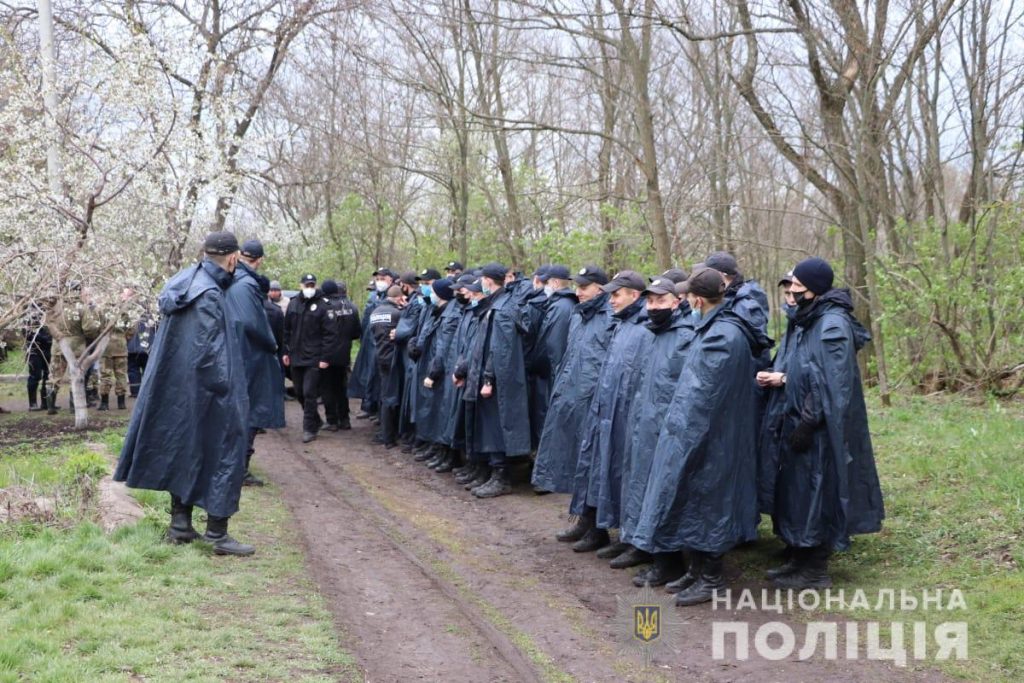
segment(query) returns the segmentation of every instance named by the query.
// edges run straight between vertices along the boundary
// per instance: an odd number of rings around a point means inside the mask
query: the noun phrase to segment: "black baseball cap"
[[[544,264],[540,266],[533,272],[532,277],[540,279],[543,281],[550,267],[550,264]]]
[[[509,270],[502,264],[495,262],[491,262],[484,265],[481,269],[481,275],[497,281],[504,280]]]
[[[379,266],[371,275],[378,276],[389,276],[393,278],[395,277],[395,273],[388,268],[383,266]]]
[[[794,274],[792,270],[789,271],[778,281],[777,286],[790,285],[793,283]]]
[[[482,284],[480,277],[475,277],[472,281],[466,284],[461,287],[466,290],[471,292],[482,293],[483,289]]]
[[[651,284],[647,286],[643,293],[656,295],[671,294],[676,295],[676,282],[665,276],[659,276],[651,279]]]
[[[426,280],[437,280],[442,278],[440,272],[435,269],[431,268],[426,268],[415,278],[419,281]]]
[[[250,239],[242,243],[241,248],[241,254],[247,257],[256,259],[264,257],[264,251],[262,243],[258,240],[254,239]]]
[[[546,282],[553,278],[564,280],[569,280],[572,276],[567,266],[556,264],[554,264],[547,267],[547,269],[544,275],[540,277],[542,282]]]
[[[406,272],[402,273],[399,279],[401,283],[408,285],[415,285],[418,279],[415,273],[411,271]]]
[[[239,245],[234,234],[228,231],[218,231],[208,234],[204,241],[204,252],[208,254],[217,255],[224,255],[233,253],[239,251]]]
[[[716,269],[708,267],[694,272],[684,284],[685,291],[701,297],[716,299],[723,295],[727,287],[722,273]]]
[[[720,251],[710,254],[704,261],[704,265],[726,275],[734,276],[739,273],[738,263],[733,255],[727,252]]]
[[[455,282],[453,289],[457,290],[466,288],[475,282],[477,278],[470,274],[466,273],[459,276]]]
[[[688,273],[684,270],[680,268],[670,268],[664,272],[659,276],[653,276],[649,278],[651,282],[660,278],[666,278],[670,280],[674,283],[679,283],[685,281],[688,277]]]
[[[579,285],[584,286],[592,284],[604,285],[609,282],[609,278],[603,270],[594,265],[588,265],[581,268],[572,279]]]
[[[312,283],[314,284],[318,281],[315,275],[311,273],[307,273],[302,276],[300,280],[301,284],[306,285],[304,284]]]
[[[456,261],[450,261],[445,267],[445,271],[453,271],[457,270],[460,271],[465,270],[463,266],[460,262]]]
[[[610,282],[602,286],[602,290],[608,293],[612,293],[622,288],[629,288],[640,292],[644,291],[646,283],[643,277],[634,271],[630,270],[624,270],[617,273]]]

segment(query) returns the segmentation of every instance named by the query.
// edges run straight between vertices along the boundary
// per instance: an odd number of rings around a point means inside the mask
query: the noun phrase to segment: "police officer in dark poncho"
[[[607,294],[600,288],[609,281],[607,275],[598,267],[589,265],[580,269],[574,277],[578,301],[570,322],[567,345],[554,379],[553,389],[532,475],[532,485],[543,490],[562,493],[572,493],[583,422],[591,401],[605,356],[610,329],[608,324],[611,314]],[[557,535],[558,540],[565,542],[579,541],[595,524],[595,518],[588,510],[575,524]]]
[[[422,379],[416,389],[419,395],[416,402],[416,423],[417,435],[426,445],[413,459],[425,463],[427,467],[441,473],[449,472],[459,465],[457,451],[447,447],[443,440],[443,430],[446,417],[444,395],[446,388],[443,382],[446,376],[445,359],[461,317],[461,310],[450,302],[454,297],[453,282],[445,277],[430,281],[427,311],[424,315],[416,343],[420,356],[417,361],[417,376]]]
[[[281,284],[277,281],[271,281],[268,295],[263,302],[264,309],[278,348],[277,355],[282,377],[282,381],[284,376],[284,367],[281,361],[284,351],[284,310],[271,297],[276,293],[279,298],[281,295]]]
[[[45,408],[52,343],[52,338],[49,330],[43,323],[43,317],[41,313],[36,313],[28,318],[24,327],[25,350],[28,369],[27,388],[29,411],[37,411]]]
[[[192,526],[193,505],[207,510],[208,522],[204,540],[211,542],[216,554],[251,555],[255,548],[235,541],[228,533],[228,519],[237,511],[245,468],[249,411],[246,377],[238,329],[229,323],[223,292],[232,286],[240,246],[230,232],[211,232],[204,244],[206,259],[179,272],[167,282],[158,299],[161,321],[113,478],[131,487],[167,491],[171,494],[171,523],[167,536],[172,542],[190,542],[200,537]]]
[[[801,589],[826,588],[832,584],[826,569],[831,552],[849,548],[851,535],[878,532],[885,514],[873,453],[856,353],[871,337],[852,315],[853,305],[848,290],[833,288],[833,269],[821,258],[808,258],[794,267],[791,290],[797,305],[785,368],[785,411],[779,455],[779,470],[775,485],[773,520],[775,531],[792,550],[789,563],[772,572],[774,584],[782,588]]]
[[[484,296],[478,307],[479,326],[468,355],[455,373],[465,385],[463,401],[471,405],[467,409],[467,446],[481,461],[486,457],[490,473],[488,480],[471,491],[478,498],[488,498],[511,493],[510,460],[531,453],[525,364],[521,336],[521,311],[512,296],[504,287],[507,269],[499,263],[490,263],[482,267],[479,286]]]
[[[687,295],[695,321],[695,339],[691,344],[657,442],[640,516],[630,539],[634,546],[649,553],[678,553],[685,549],[691,556],[691,570],[673,587],[678,588],[677,605],[690,605],[711,600],[715,590],[726,587],[722,572],[722,555],[737,544],[757,538],[756,460],[757,424],[759,397],[754,378],[758,360],[770,340],[756,327],[723,305],[726,284],[720,272],[708,268],[697,271],[689,278]]]
[[[269,280],[257,272],[263,261],[264,253],[262,244],[257,240],[247,240],[242,246],[240,258],[233,274],[233,285],[223,294],[229,322],[237,328],[242,356],[245,364],[249,407],[248,443],[246,457],[246,469],[243,485],[262,486],[263,482],[252,474],[249,467],[254,451],[254,441],[259,429],[282,429],[285,425],[283,385],[280,381],[280,365],[277,355],[278,348],[263,303],[269,290]]]
[[[725,306],[741,317],[767,337],[767,331],[770,310],[767,295],[756,281],[745,279],[734,256],[728,252],[720,251],[709,255],[702,264],[695,265],[695,271],[700,265],[720,271],[726,281]],[[758,360],[758,369],[763,370],[771,364],[770,347],[762,352]]]
[[[317,280],[314,274],[306,274],[301,279],[302,288],[300,294],[292,299],[289,303],[285,318],[285,347],[284,364],[290,367],[297,398],[303,407],[303,444],[315,439],[324,421],[320,416],[318,407],[320,372],[330,366],[329,360],[338,343],[327,316],[330,304],[316,286]]]
[[[610,295],[609,301],[613,311],[606,354],[584,424],[576,470],[570,512],[581,517],[594,517],[597,523],[572,547],[575,552],[587,552],[601,549],[597,555],[603,559],[611,559],[623,555],[622,561],[632,565],[635,554],[626,554],[632,549],[625,543],[609,544],[609,529],[618,528],[620,519],[622,470],[626,439],[631,432],[628,416],[635,391],[653,334],[646,326],[647,318],[642,293],[646,285],[645,279],[634,271],[623,270],[601,289]]]
[[[332,335],[336,341],[335,346],[328,349],[328,367],[321,371],[320,386],[325,411],[326,431],[351,430],[347,386],[353,340],[360,338],[362,329],[358,311],[347,295],[346,283],[327,279],[322,283],[322,291],[328,303],[327,323],[332,329]]]
[[[403,452],[411,452],[417,447],[415,431],[415,413],[416,395],[419,384],[416,371],[416,361],[418,354],[414,344],[425,307],[416,273],[410,271],[402,274],[397,284],[402,290],[405,302],[401,312],[401,317],[395,331],[394,339],[397,349],[393,370],[398,373],[401,385],[399,411],[399,437],[403,444]]]

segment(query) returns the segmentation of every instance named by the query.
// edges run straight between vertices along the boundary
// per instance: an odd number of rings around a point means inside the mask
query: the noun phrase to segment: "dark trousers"
[[[248,444],[246,456],[246,473],[249,469],[249,464],[254,453],[254,442],[257,435],[258,429],[254,427],[250,427],[248,430]]]
[[[296,397],[303,407],[303,432],[318,432],[323,422],[318,409],[320,371],[319,367],[300,367],[292,366],[291,369],[293,385],[296,393]]]
[[[37,394],[41,384],[43,393],[46,391],[46,384],[49,374],[49,355],[34,351],[28,355],[28,367],[27,388],[28,394],[32,403],[36,402]]]
[[[381,403],[379,410],[381,440],[386,444],[391,444],[396,442],[398,438],[399,418],[400,406],[391,406]]]
[[[320,390],[324,403],[326,422],[333,425],[346,425],[350,423],[348,400],[347,396],[348,368],[344,367],[329,366],[328,368],[320,371]]]
[[[142,378],[148,361],[148,353],[128,353],[128,360],[127,371],[129,383],[129,389],[131,397],[137,397]]]

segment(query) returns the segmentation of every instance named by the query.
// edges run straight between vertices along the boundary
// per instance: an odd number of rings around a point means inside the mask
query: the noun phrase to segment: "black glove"
[[[422,356],[422,352],[420,348],[414,343],[410,343],[407,349],[408,355],[412,360],[417,361]]]
[[[810,450],[814,442],[813,437],[816,430],[816,426],[801,421],[788,438],[788,443],[794,453],[802,453]]]

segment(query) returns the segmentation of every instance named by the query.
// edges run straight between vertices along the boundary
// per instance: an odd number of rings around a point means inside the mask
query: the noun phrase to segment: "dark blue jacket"
[[[510,457],[525,455],[531,453],[525,364],[521,336],[521,309],[511,295],[503,287],[481,301],[480,306],[486,306],[479,323],[466,370],[464,402],[474,402],[474,422],[467,426],[473,436],[473,453],[503,453]],[[492,384],[493,392],[489,398],[481,397],[480,392],[484,384]]]
[[[769,344],[766,335],[722,304],[699,321],[657,443],[639,520],[631,538],[633,545],[648,552],[667,552],[689,549],[711,553],[723,553],[739,543],[757,538],[756,454],[759,394],[756,384],[757,360]]]
[[[688,306],[684,301],[661,329],[647,323],[655,336],[645,359],[628,419],[630,433],[627,437],[623,461],[620,525],[620,538],[629,544],[640,514],[662,423],[670,409],[677,383],[688,349],[694,338],[694,326]]]
[[[631,432],[628,416],[645,360],[654,335],[646,326],[647,318],[643,297],[612,317],[607,355],[599,375],[594,396],[585,419],[574,481],[574,490],[570,508],[571,514],[580,515],[589,507],[597,508],[597,525],[601,528],[618,528],[620,516],[623,458],[627,439]]]
[[[832,290],[814,301],[809,309],[797,311],[787,364],[786,403],[783,433],[787,436],[802,421],[814,427],[813,444],[807,452],[794,453],[785,437],[782,441],[774,504],[775,531],[789,546],[812,547],[825,544],[837,551],[849,548],[851,534],[879,532],[884,516],[884,507],[874,458],[856,353],[871,337],[852,315],[852,302],[847,290]]]
[[[234,282],[224,294],[225,308],[230,323],[236,327],[245,368],[249,403],[249,426],[253,428],[265,428],[276,429],[285,427],[284,400],[284,390],[276,341],[264,308],[266,294],[263,287],[269,287],[269,281],[244,263],[239,262],[234,273]]]
[[[587,302],[577,304],[570,323],[567,346],[560,365],[557,369],[553,389],[532,475],[532,483],[540,489],[562,493],[572,493],[583,422],[590,404],[605,357],[610,330],[608,324],[611,314],[606,293]]]
[[[229,517],[237,512],[248,447],[248,399],[243,361],[236,327],[228,325],[223,292],[232,285],[232,275],[206,259],[177,273],[167,282],[158,300],[161,319],[113,479],[131,487],[167,491],[217,517]]]

